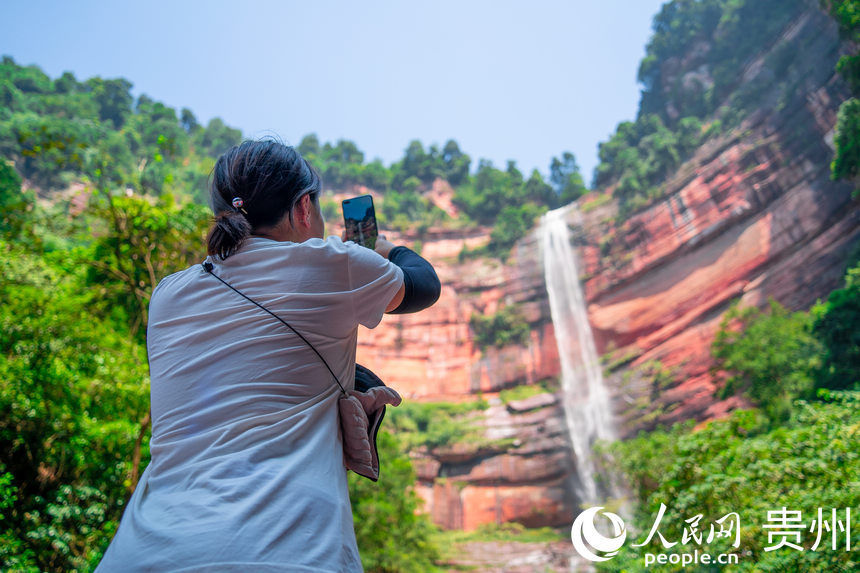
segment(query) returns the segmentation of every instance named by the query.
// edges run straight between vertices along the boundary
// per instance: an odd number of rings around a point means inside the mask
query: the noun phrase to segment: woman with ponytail
[[[357,326],[376,327],[386,312],[414,312],[433,304],[439,295],[440,283],[429,263],[409,249],[379,238],[374,251],[334,236],[324,237],[324,222],[319,203],[322,186],[319,174],[295,149],[275,141],[245,141],[218,158],[211,177],[210,201],[215,217],[207,238],[207,261],[164,278],[152,292],[147,334],[152,408],[151,460],[128,504],[119,528],[97,571],[237,571],[361,571],[350,506],[338,418],[339,384],[354,381]],[[287,329],[242,296],[247,296],[290,324]],[[224,281],[243,295],[224,286]]]

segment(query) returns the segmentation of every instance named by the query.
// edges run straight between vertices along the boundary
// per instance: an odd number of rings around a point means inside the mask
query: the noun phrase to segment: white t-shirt
[[[207,273],[199,264],[164,278],[152,292],[147,337],[151,384],[152,423],[151,460],[129,502],[117,532],[97,571],[209,571],[362,571],[353,527],[337,414],[338,386],[318,356],[284,325]],[[358,323],[373,329],[403,282],[402,269],[371,250],[333,236],[294,244],[253,236],[230,258],[208,257],[217,275],[288,322],[317,348],[346,387],[353,388]]]

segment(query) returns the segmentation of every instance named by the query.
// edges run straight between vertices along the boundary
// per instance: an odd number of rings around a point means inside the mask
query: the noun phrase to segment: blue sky
[[[387,164],[400,158],[410,139],[441,145],[451,137],[474,159],[487,158],[500,168],[511,158],[527,174],[535,167],[546,175],[551,158],[572,150],[588,182],[597,160],[597,143],[606,140],[620,121],[634,118],[639,98],[636,72],[650,34],[651,20],[664,0],[520,1],[471,0],[422,2],[392,1],[181,1],[120,2],[20,0],[0,3],[0,54],[12,56],[18,64],[36,64],[53,78],[68,70],[82,80],[94,75],[128,78],[134,85],[133,94],[144,93],[177,109],[188,106],[203,123],[218,115],[250,137],[275,134],[296,145],[306,133],[316,132],[321,140],[352,139],[369,159],[379,157]]]

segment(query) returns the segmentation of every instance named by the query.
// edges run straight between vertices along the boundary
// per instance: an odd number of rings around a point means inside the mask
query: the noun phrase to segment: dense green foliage
[[[639,117],[657,113],[672,128],[681,118],[692,117],[703,119],[724,105],[741,112],[751,111],[745,105],[758,103],[744,97],[743,90],[738,90],[743,68],[752,57],[773,44],[776,37],[792,19],[809,6],[804,0],[675,0],[665,3],[653,21],[653,34],[646,48],[646,55],[640,64],[638,79],[643,85]],[[684,61],[686,70],[698,67],[706,72],[696,77],[685,77],[674,72],[679,67],[670,63],[678,60]],[[781,69],[774,69],[774,76],[779,78]]]
[[[0,530],[0,563],[5,563],[4,570],[87,570],[95,564],[112,535],[129,490],[133,451],[138,434],[138,421],[146,414],[149,400],[145,348],[130,338],[126,327],[90,311],[98,293],[86,288],[85,269],[71,264],[63,252],[33,254],[12,243],[1,242],[0,305],[0,425],[0,506],[4,506]]]
[[[90,570],[98,561],[113,534],[127,498],[147,460],[149,394],[144,338],[146,311],[151,291],[159,279],[200,259],[202,232],[208,217],[201,205],[177,204],[169,193],[156,199],[114,192],[108,185],[125,186],[102,171],[89,178],[106,186],[91,189],[89,208],[72,217],[68,200],[41,207],[34,203],[34,194],[21,192],[21,180],[5,161],[0,162],[0,200],[14,208],[4,220],[0,280],[0,410],[0,505],[3,509],[0,525],[0,560],[5,570]]]
[[[504,259],[509,254],[511,247],[533,227],[536,219],[545,212],[562,204],[562,200],[575,200],[585,191],[576,161],[572,154],[565,152],[562,161],[554,157],[551,164],[552,184],[545,182],[541,174],[535,169],[526,180],[513,161],[508,161],[505,171],[496,168],[489,160],[480,160],[476,174],[466,183],[456,189],[454,201],[468,219],[482,225],[493,225],[489,245],[469,254],[494,256]]]
[[[815,305],[810,312],[815,317],[812,327],[813,333],[824,347],[820,363],[815,374],[816,388],[833,389],[848,389],[860,387],[860,309],[860,263],[847,270],[845,281],[845,287],[831,292],[825,303]]]
[[[516,306],[504,306],[494,313],[489,315],[479,314],[473,314],[470,318],[470,325],[473,335],[473,341],[478,347],[485,349],[492,346],[500,348],[507,345],[516,344],[524,345],[528,343],[530,332],[529,324]]]
[[[490,247],[476,254],[505,257],[514,243],[531,229],[536,218],[547,209],[576,199],[587,191],[574,156],[568,152],[562,153],[562,159],[553,158],[550,166],[551,184],[535,169],[526,180],[513,161],[509,161],[504,171],[495,168],[489,160],[479,159],[475,175],[470,174],[471,157],[461,150],[455,140],[448,140],[441,149],[435,144],[426,149],[419,140],[409,142],[402,159],[386,168],[378,159],[366,164],[364,154],[352,141],[340,140],[334,144],[320,144],[318,137],[311,133],[303,138],[298,148],[309,161],[320,170],[326,185],[339,188],[361,185],[383,193],[381,205],[376,208],[380,223],[402,230],[412,229],[421,232],[433,225],[447,224],[449,217],[429,200],[426,193],[437,178],[445,179],[455,190],[453,202],[462,211],[464,222],[493,226]],[[331,203],[326,215],[340,217],[338,207]]]
[[[653,22],[653,34],[646,48],[646,55],[640,64],[638,78],[643,87],[637,120],[621,123],[608,141],[599,145],[599,163],[594,172],[594,186],[614,185],[614,193],[620,204],[619,218],[623,218],[660,195],[660,186],[702,142],[717,133],[733,126],[762,104],[766,94],[780,94],[775,101],[777,111],[803,89],[794,46],[790,42],[776,43],[778,36],[808,5],[805,0],[673,0],[663,5]],[[769,49],[764,61],[767,72],[746,83],[743,78],[744,67],[755,57]]]
[[[418,179],[410,176],[399,190],[391,189],[385,194],[381,207],[377,212],[378,221],[381,225],[394,228],[403,231],[411,229],[417,230],[420,234],[431,226],[445,223],[448,219],[447,214],[420,193],[420,183]]]
[[[838,115],[835,142],[836,152],[830,168],[834,179],[856,179],[860,173],[860,100],[856,99],[860,96],[860,54],[852,53],[841,57],[837,65],[837,69],[849,84],[853,97],[841,104]],[[842,37],[856,45],[860,42],[860,0],[821,0],[822,7],[827,8],[837,23]]]
[[[92,226],[95,236],[81,262],[89,267],[87,278],[91,289],[100,295],[93,309],[125,320],[130,326],[131,332],[144,340],[150,294],[161,279],[169,274],[186,268],[205,255],[201,250],[210,214],[207,208],[193,203],[177,205],[171,195],[165,194],[154,201],[140,196],[115,196],[104,194],[91,198],[88,211],[95,217]]]
[[[498,169],[488,160],[481,159],[478,164],[477,171],[473,179],[456,190],[455,202],[469,218],[480,224],[492,224],[506,207],[520,207],[528,203],[551,207],[555,206],[554,193],[551,187],[544,182],[539,173],[533,172],[528,180],[525,180],[513,161],[509,161],[505,170]]]
[[[674,172],[680,165],[701,143],[704,137],[701,121],[694,117],[687,117],[680,121],[674,130],[668,129],[659,115],[651,114],[641,116],[634,122],[622,122],[608,141],[600,144],[598,154],[600,162],[595,171],[595,186],[615,184],[614,195],[618,199],[622,216],[634,210],[659,194],[658,185]]]
[[[807,312],[790,313],[774,299],[769,299],[769,312],[764,312],[755,307],[746,307],[742,309],[736,305],[723,315],[721,326],[713,341],[713,353],[717,367],[731,373],[720,393],[720,398],[725,398],[742,390],[755,401],[766,405],[766,411],[776,419],[787,417],[792,401],[799,397],[810,397],[814,386],[814,372],[822,351],[821,345],[812,334],[813,317]]]
[[[841,105],[838,112],[835,142],[837,152],[831,165],[831,171],[834,179],[855,179],[860,173],[860,100],[852,97]]]
[[[712,554],[734,552],[741,556],[736,571],[852,571],[858,566],[856,552],[844,551],[845,534],[837,532],[842,549],[832,550],[828,531],[817,551],[810,551],[816,536],[808,530],[820,507],[829,519],[831,509],[837,509],[843,522],[845,508],[852,507],[852,526],[860,498],[856,484],[860,478],[860,454],[858,450],[858,412],[860,408],[859,392],[830,393],[828,400],[812,403],[800,401],[793,405],[790,419],[783,426],[773,427],[755,410],[737,411],[728,418],[710,423],[704,430],[692,431],[693,421],[616,444],[611,451],[633,487],[639,505],[635,518],[635,529],[618,556],[599,567],[606,571],[642,571],[644,552],[670,553],[691,552],[695,548]],[[783,508],[800,512],[805,525],[800,542],[806,551],[784,548],[765,552],[768,545],[767,512]],[[731,512],[739,513],[741,521],[740,549],[731,548],[731,538],[718,538],[709,543],[681,543],[685,520],[702,513],[699,531],[707,532],[711,523]],[[656,517],[661,503],[668,505],[658,531],[669,541],[680,543],[666,550],[656,537],[646,547],[632,547],[644,541]],[[649,568],[654,571],[682,571],[677,564]],[[860,542],[860,533],[852,527],[852,549]],[[710,571],[717,569],[700,566],[691,570]]]
[[[860,312],[860,265],[847,269],[844,288],[833,290],[825,301],[814,305],[809,312],[790,312],[772,298],[767,313],[753,307],[740,309],[736,304],[724,316],[713,343],[716,368],[727,371],[729,376],[719,395],[724,398],[741,390],[760,405],[773,420],[787,418],[792,403],[796,398],[812,399],[818,389],[840,390],[860,388]]]
[[[187,109],[182,110],[181,121],[174,109],[143,95],[135,102],[130,93],[132,84],[124,79],[104,79],[97,77],[81,82],[68,72],[54,81],[35,66],[20,67],[10,57],[4,57],[0,66],[0,156],[13,161],[20,174],[33,184],[45,190],[61,188],[87,174],[100,174],[115,184],[121,183],[137,191],[157,195],[167,191],[190,193],[199,202],[205,205],[205,181],[216,156],[241,139],[241,133],[214,117],[204,129]]]
[[[449,445],[456,442],[475,442],[481,440],[480,428],[475,427],[473,413],[488,408],[488,403],[482,400],[471,402],[452,403],[448,402],[404,402],[399,407],[389,410],[390,424],[402,447],[408,450],[424,446],[431,448]]]
[[[760,409],[736,411],[729,418],[709,423],[704,429],[693,431],[693,421],[648,433],[608,447],[616,465],[626,474],[638,505],[635,517],[636,544],[643,542],[663,502],[668,508],[659,530],[670,542],[681,540],[686,520],[703,513],[701,531],[730,511],[741,514],[741,548],[731,548],[729,539],[718,539],[702,547],[679,544],[670,549],[662,547],[657,539],[641,549],[628,542],[618,557],[600,567],[606,571],[640,570],[644,551],[672,554],[702,549],[711,554],[730,552],[740,553],[739,571],[791,570],[796,571],[847,571],[858,565],[853,553],[844,551],[845,535],[840,535],[842,549],[832,550],[828,534],[816,551],[810,551],[816,536],[808,531],[820,507],[829,518],[831,509],[854,508],[860,504],[860,490],[852,486],[860,481],[860,363],[857,350],[860,264],[846,271],[846,288],[834,290],[825,302],[819,302],[808,312],[790,312],[772,299],[767,310],[732,308],[725,316],[712,348],[719,367],[730,374],[722,396],[743,391]],[[783,508],[801,512],[806,526],[802,539],[803,552],[788,548],[768,552],[767,512]],[[654,567],[655,571],[678,571],[680,566]],[[853,528],[852,546],[856,548],[860,534]]]
[[[566,204],[576,200],[583,195],[588,192],[574,155],[569,152],[564,152],[561,158],[552,158],[550,165],[550,181],[559,197],[558,204]]]
[[[363,566],[368,573],[397,572],[428,572],[437,570],[433,562],[439,558],[439,549],[432,539],[432,535],[437,530],[421,512],[422,506],[421,500],[413,489],[416,479],[409,457],[403,453],[403,445],[390,434],[383,431],[377,436],[380,464],[380,478],[376,483],[350,472],[349,480],[355,530],[361,552]]]
[[[21,179],[12,165],[4,160],[0,160],[0,236],[16,236],[21,233],[23,224],[27,216],[26,212],[30,205],[34,203],[35,198],[32,192],[24,194],[21,190]]]
[[[168,193],[207,205],[206,180],[216,157],[241,139],[241,133],[214,117],[204,128],[186,107],[179,112],[142,94],[135,102],[130,92],[132,84],[124,79],[92,78],[81,83],[69,72],[54,81],[35,66],[23,67],[4,56],[0,72],[0,152],[32,186],[45,190],[61,189],[87,175],[100,178],[99,186],[124,186],[137,192],[156,196]],[[505,257],[511,246],[531,228],[541,211],[575,199],[586,191],[574,156],[567,152],[550,164],[552,186],[535,169],[526,181],[511,161],[504,172],[494,169],[489,161],[480,160],[476,175],[470,174],[471,159],[453,139],[426,149],[420,141],[410,141],[401,159],[386,167],[378,158],[368,162],[354,141],[320,142],[315,134],[306,135],[296,147],[321,173],[327,190],[348,190],[361,185],[383,194],[378,210],[380,223],[401,230],[418,230],[419,236],[431,226],[448,223],[448,216],[426,196],[436,178],[444,179],[456,189],[454,203],[463,210],[466,220],[495,227],[491,248],[482,254]],[[340,218],[340,206],[329,200],[326,214],[331,218]]]

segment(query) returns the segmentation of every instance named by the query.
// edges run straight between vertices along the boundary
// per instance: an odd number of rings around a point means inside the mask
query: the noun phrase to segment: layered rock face
[[[446,528],[473,529],[481,524],[514,521],[533,526],[570,524],[574,500],[571,494],[575,471],[559,396],[544,392],[525,400],[503,403],[498,394],[501,389],[548,380],[551,388],[559,373],[559,361],[544,283],[539,244],[534,233],[519,244],[506,264],[490,259],[457,260],[462,247],[474,248],[488,241],[487,229],[459,232],[431,231],[424,241],[422,255],[433,263],[443,285],[441,297],[432,308],[412,315],[389,315],[377,329],[360,331],[357,361],[369,366],[408,400],[462,402],[484,396],[491,405],[485,410],[475,412],[473,421],[486,439],[479,445],[464,443],[411,453],[419,480],[417,488],[435,522]],[[470,332],[469,319],[474,314],[490,314],[514,304],[530,324],[529,344],[480,349]]]
[[[614,358],[630,364],[607,381],[620,399],[615,401],[627,432],[689,418],[706,419],[717,417],[743,403],[738,397],[719,402],[713,395],[721,376],[711,376],[710,346],[721,317],[731,302],[764,307],[769,296],[792,310],[804,310],[840,286],[849,254],[860,239],[860,208],[851,197],[852,185],[831,181],[829,169],[837,107],[849,94],[834,69],[840,51],[835,25],[823,12],[811,9],[790,25],[781,39],[806,47],[796,53],[807,73],[801,94],[775,107],[761,108],[728,134],[708,142],[665,184],[666,193],[658,202],[628,218],[620,228],[605,225],[613,207],[598,208],[581,217],[580,252],[590,320],[600,354],[613,349]],[[655,360],[672,373],[656,387],[649,376],[638,376],[644,365]],[[746,82],[767,73],[762,56],[748,64]],[[610,255],[600,257],[601,242]]]
[[[571,482],[575,477],[563,414],[558,398],[547,392],[523,400],[503,404],[498,398],[490,399],[491,405],[481,416],[486,436],[509,444],[505,448],[471,447],[466,444],[456,444],[414,456],[419,482],[417,490],[428,503],[429,512],[435,522],[448,528],[473,529],[481,524],[516,521],[528,526],[568,523],[573,502]]]
[[[422,253],[435,267],[443,286],[440,298],[433,307],[416,314],[386,316],[381,326],[371,331],[361,330],[359,338],[358,361],[367,363],[406,398],[441,401],[460,401],[480,393],[497,392],[502,389],[558,376],[558,360],[543,280],[543,271],[538,246],[533,236],[522,243],[505,265],[494,259],[469,259],[458,263],[458,255],[463,247],[472,248],[485,244],[489,240],[488,230],[479,228],[471,231],[430,231],[424,238]],[[473,314],[491,314],[508,305],[517,305],[531,326],[531,342],[527,347],[511,346],[499,349],[491,347],[483,351],[477,346],[470,332],[469,320]]]
[[[555,379],[560,368],[544,284],[540,252],[534,234],[517,246],[506,264],[488,258],[458,260],[462,248],[477,248],[489,240],[487,228],[462,231],[430,231],[424,238],[422,255],[434,264],[443,286],[439,301],[430,309],[411,315],[390,315],[374,331],[362,330],[359,336],[358,361],[368,365],[408,400],[461,402],[486,396],[491,407],[475,413],[473,422],[487,438],[480,446],[464,443],[411,453],[419,481],[416,487],[434,521],[442,527],[472,529],[484,523],[515,521],[534,526],[569,523],[571,516],[571,479],[575,479],[563,413],[557,396],[545,392],[526,401],[504,404],[497,395],[501,389]],[[469,325],[472,314],[487,315],[514,304],[530,324],[530,339],[528,345],[480,348],[473,338]]]
[[[568,216],[598,353],[607,356],[607,380],[621,435],[684,419],[710,420],[744,404],[743,398],[718,400],[714,394],[722,378],[711,372],[710,346],[722,316],[733,301],[763,307],[770,296],[793,310],[803,310],[839,286],[850,251],[860,242],[860,211],[848,184],[831,182],[829,172],[836,112],[848,91],[833,70],[841,51],[834,23],[822,12],[811,8],[787,28],[782,39],[805,47],[796,54],[808,71],[796,97],[764,96],[775,104],[763,107],[730,132],[709,140],[665,184],[662,198],[614,226],[615,204],[595,200],[612,189],[599,190],[581,199]],[[520,402],[503,403],[496,393],[504,388],[558,378],[560,369],[536,231],[519,243],[508,262],[457,257],[463,247],[474,248],[489,240],[486,228],[460,231],[430,231],[423,239],[423,255],[435,265],[444,286],[436,306],[415,315],[388,316],[376,330],[360,332],[358,361],[367,364],[407,399],[427,401],[489,399],[490,407],[476,416],[487,437],[505,446],[476,448],[463,443],[413,453],[419,478],[417,487],[435,521],[444,527],[470,529],[487,522],[516,521],[533,526],[570,524],[578,509],[571,487],[576,477],[559,396],[549,391]],[[520,307],[531,329],[529,344],[480,350],[470,333],[469,320],[473,313],[489,314],[512,303]],[[752,82],[769,73],[762,56],[748,63],[742,82]],[[445,187],[437,183],[432,200],[446,202]]]

